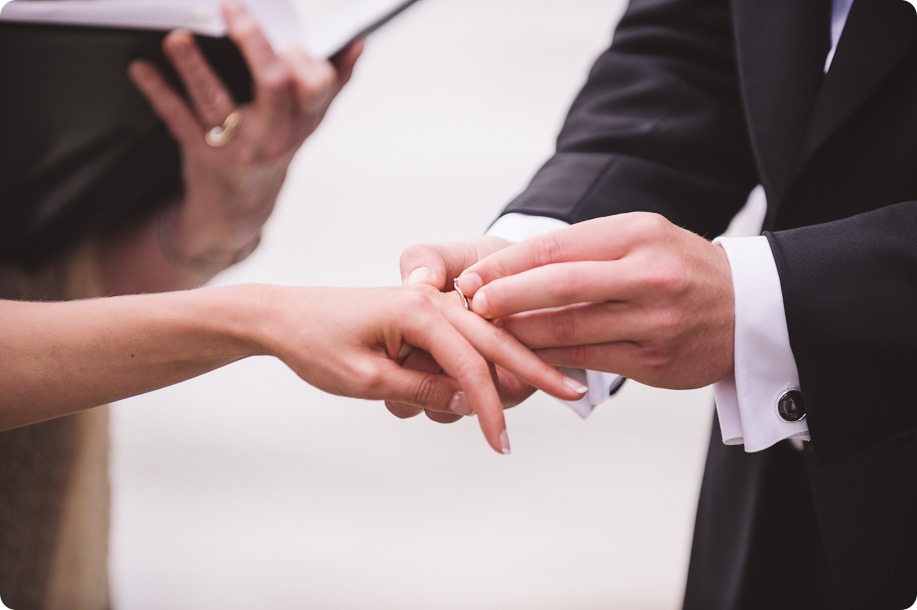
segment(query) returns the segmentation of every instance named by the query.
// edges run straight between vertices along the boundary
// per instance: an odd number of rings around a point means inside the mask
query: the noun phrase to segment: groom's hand
[[[472,309],[483,317],[496,320],[551,365],[614,372],[649,385],[674,389],[702,387],[727,377],[733,370],[734,298],[731,271],[725,250],[697,235],[674,225],[660,215],[632,213],[588,221],[507,247],[463,271],[458,283],[466,296],[473,296]]]
[[[453,280],[468,267],[489,255],[511,245],[508,241],[499,238],[484,236],[467,241],[438,244],[419,244],[408,247],[402,254],[400,262],[402,280],[405,285],[427,284],[441,291],[453,290]],[[471,412],[465,404],[428,404],[424,408],[398,403],[387,402],[386,406],[391,413],[400,418],[412,418],[424,411],[431,420],[441,423],[454,423]],[[535,389],[499,367],[495,367],[492,373],[496,376],[498,391],[505,408],[517,405],[533,394]],[[414,350],[403,362],[403,367],[425,372],[438,373],[442,370],[430,355],[420,350]]]

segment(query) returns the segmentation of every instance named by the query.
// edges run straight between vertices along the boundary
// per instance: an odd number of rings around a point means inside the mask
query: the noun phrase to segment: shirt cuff
[[[787,422],[779,417],[777,410],[778,399],[788,390],[799,389],[799,375],[790,344],[779,275],[767,237],[760,237],[720,238],[714,241],[725,249],[731,267],[735,294],[735,318],[734,377],[714,384],[716,404],[724,443],[728,445],[744,444],[747,452],[761,451],[785,439],[810,440],[807,421]]]
[[[620,388],[625,379],[619,375],[598,371],[590,371],[579,369],[560,369],[568,376],[587,386],[589,390],[584,397],[576,401],[563,401],[575,412],[583,418],[588,417],[598,405],[605,401]],[[517,243],[542,234],[568,227],[569,223],[548,217],[512,213],[499,217],[487,231],[485,235],[498,237],[513,243]]]
[[[495,221],[485,233],[488,236],[498,237],[513,243],[517,243],[542,234],[569,227],[569,223],[553,218],[541,216],[534,216],[517,213],[511,213],[502,216]]]

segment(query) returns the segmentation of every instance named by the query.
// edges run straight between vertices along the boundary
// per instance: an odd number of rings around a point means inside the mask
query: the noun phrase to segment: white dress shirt
[[[731,445],[743,444],[748,452],[761,451],[785,439],[810,440],[806,419],[792,423],[783,421],[776,412],[777,400],[788,390],[799,388],[798,371],[790,345],[780,281],[773,255],[766,236],[721,238],[716,241],[726,252],[731,267],[735,292],[735,377],[714,384],[716,403],[724,443]],[[557,219],[513,213],[500,217],[486,233],[515,243],[568,225]],[[582,400],[569,404],[584,418],[622,382],[619,376],[582,370],[573,375],[589,385],[590,391]],[[854,0],[832,0],[831,33],[831,48],[826,58],[825,71],[829,69]]]

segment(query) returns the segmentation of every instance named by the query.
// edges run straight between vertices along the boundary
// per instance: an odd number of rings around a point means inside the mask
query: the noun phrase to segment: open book
[[[180,27],[196,33],[202,51],[240,105],[252,100],[251,76],[237,47],[228,39],[217,0],[13,0],[0,10],[0,157],[0,260],[35,265],[62,253],[90,235],[119,230],[145,218],[183,193],[179,148],[126,75],[130,61],[141,58],[154,63],[179,90],[179,81],[162,51],[162,40],[168,31]],[[298,43],[318,57],[330,57],[401,12],[417,0],[247,0],[248,5],[277,49]]]
[[[0,21],[168,31],[179,27],[202,35],[220,38],[226,34],[226,26],[221,17],[218,0],[13,0],[0,9]],[[369,34],[402,12],[418,0],[251,0],[246,5],[258,20],[276,49],[298,44],[317,57],[331,57],[357,38]]]

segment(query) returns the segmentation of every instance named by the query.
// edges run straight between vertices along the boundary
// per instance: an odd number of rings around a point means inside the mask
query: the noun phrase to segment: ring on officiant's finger
[[[205,142],[212,148],[220,148],[226,145],[232,140],[242,121],[242,112],[238,109],[234,109],[227,117],[220,126],[213,127],[206,131],[204,135]]]
[[[462,304],[465,310],[470,310],[470,306],[468,300],[465,296],[458,284],[458,278],[454,278],[454,288],[456,292],[457,292],[461,299]]]

